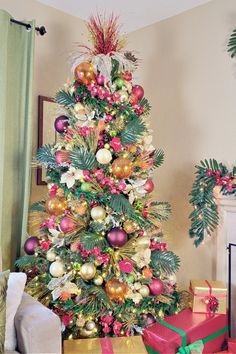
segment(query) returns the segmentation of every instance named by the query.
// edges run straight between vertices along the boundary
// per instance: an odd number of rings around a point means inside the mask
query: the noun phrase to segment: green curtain
[[[30,194],[32,143],[33,104],[32,93],[34,52],[35,30],[35,25],[33,21],[29,22],[32,26],[32,31],[27,31],[25,27],[10,22],[11,16],[6,12],[0,9],[0,237],[3,269],[13,269],[15,260],[20,254],[21,242],[26,237],[29,196]]]

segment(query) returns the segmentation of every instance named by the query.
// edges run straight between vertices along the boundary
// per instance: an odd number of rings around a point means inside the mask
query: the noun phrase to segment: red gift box
[[[203,349],[202,353],[208,354],[210,353],[214,353],[221,350],[222,345],[227,337],[228,331],[228,322],[227,315],[219,314],[221,315],[197,314],[193,313],[189,308],[175,315],[167,317],[164,321],[162,320],[144,329],[143,336],[143,340],[149,353],[152,354],[175,354],[176,352],[183,353],[190,353],[189,344],[197,342],[196,345],[200,345]]]
[[[231,339],[231,337],[228,341],[228,350],[216,353],[214,354],[232,354],[236,353],[236,339]]]

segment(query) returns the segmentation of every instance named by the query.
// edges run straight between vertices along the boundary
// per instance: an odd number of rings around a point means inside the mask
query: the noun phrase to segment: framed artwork
[[[58,137],[56,132],[54,128],[54,121],[58,115],[58,111],[59,107],[57,103],[54,102],[53,98],[42,96],[38,96],[38,148],[46,144],[52,144],[57,141]],[[46,169],[43,167],[37,167],[37,185],[46,185]]]

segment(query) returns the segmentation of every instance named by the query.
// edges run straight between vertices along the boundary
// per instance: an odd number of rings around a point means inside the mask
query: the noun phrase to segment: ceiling
[[[141,28],[159,21],[168,18],[195,7],[206,3],[212,0],[86,0],[37,0],[43,3],[72,15],[77,16],[85,20],[87,20],[91,14],[102,13],[107,13],[108,15],[113,12],[120,16],[120,22],[123,24],[122,29],[126,32],[130,32]]]

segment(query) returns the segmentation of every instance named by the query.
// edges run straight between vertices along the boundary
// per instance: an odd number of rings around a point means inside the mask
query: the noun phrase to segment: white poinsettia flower
[[[62,175],[60,181],[62,183],[66,183],[67,187],[70,188],[75,184],[75,181],[80,179],[83,178],[83,171],[79,169],[73,168],[75,167],[70,167],[69,170]]]
[[[59,230],[51,228],[48,229],[48,230],[52,236],[58,238],[60,233],[61,233]]]
[[[136,253],[132,258],[136,263],[139,268],[142,268],[148,266],[151,260],[151,250],[148,248],[146,248]]]
[[[135,304],[139,304],[142,299],[142,295],[138,292],[133,292],[131,289],[128,291],[127,298],[130,298]]]
[[[58,299],[63,292],[66,292],[72,294],[79,295],[80,293],[80,291],[76,284],[69,281],[68,280],[72,273],[71,272],[67,274],[66,274],[62,277],[58,278],[54,278],[49,282],[47,286],[49,290],[52,290],[52,294],[53,300],[54,300]]]

